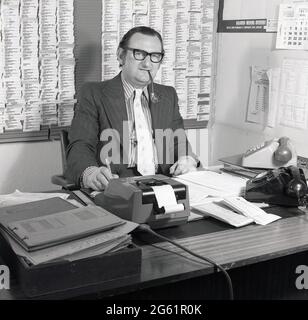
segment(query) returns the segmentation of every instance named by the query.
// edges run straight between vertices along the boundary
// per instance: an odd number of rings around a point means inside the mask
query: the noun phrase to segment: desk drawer
[[[112,289],[118,286],[128,284],[137,280],[140,276],[142,249],[134,245],[116,252],[99,255],[70,262],[65,260],[57,262],[29,266],[23,258],[16,256],[1,234],[0,236],[0,250],[2,258],[9,267],[12,274],[16,277],[19,284],[27,297],[54,298],[53,293],[62,293],[61,297],[72,297],[77,295],[98,292],[101,290]]]

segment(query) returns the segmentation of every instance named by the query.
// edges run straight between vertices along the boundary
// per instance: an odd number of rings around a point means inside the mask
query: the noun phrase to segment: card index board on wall
[[[113,72],[114,65],[103,55],[110,53],[110,57],[116,60],[116,47],[118,43],[111,37],[109,42],[112,46],[107,50],[106,42],[108,39],[105,21],[109,10],[118,5],[122,13],[128,8],[131,15],[108,14],[111,18],[121,19],[121,23],[117,23],[117,39],[132,26],[147,23],[161,32],[164,38],[166,59],[155,81],[175,86],[178,94],[185,128],[198,128],[207,126],[213,97],[213,83],[215,60],[215,32],[217,21],[218,0],[101,0],[0,0],[0,62],[0,99],[0,143],[4,142],[46,140],[56,138],[61,129],[68,129],[73,115],[76,93],[85,81],[100,81],[107,78],[108,68]]]
[[[6,142],[36,140],[43,140],[48,139],[51,127],[70,125],[74,110],[75,94],[74,75],[75,61],[73,53],[74,45],[74,26],[73,22],[74,0],[1,0],[0,5],[0,58],[1,62],[0,67],[0,142]]]
[[[124,34],[133,27],[143,25],[149,26],[161,33],[163,38],[165,54],[161,67],[154,80],[155,82],[175,87],[178,95],[180,111],[186,128],[206,127],[210,116],[210,107],[213,93],[212,91],[213,59],[216,17],[217,0],[144,0],[140,1],[132,0],[121,1],[109,0],[104,0],[102,8],[102,80],[110,79],[119,72],[119,66],[116,57],[117,46]]]

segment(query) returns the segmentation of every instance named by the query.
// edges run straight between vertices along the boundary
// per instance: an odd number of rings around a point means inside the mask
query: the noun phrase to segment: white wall
[[[193,152],[198,156],[203,166],[208,166],[209,160],[209,145],[208,141],[209,141],[208,133],[208,129],[207,128],[203,128],[201,129],[192,129],[186,130],[186,133],[189,141],[192,147]]]
[[[217,68],[215,107],[212,126],[210,133],[210,165],[219,164],[218,159],[222,157],[243,153],[249,148],[273,137],[288,136],[294,144],[298,155],[308,158],[308,146],[307,142],[308,130],[302,130],[278,125],[274,128],[264,128],[260,125],[249,123],[245,123],[246,111],[249,97],[250,79],[250,65],[260,66],[281,67],[283,58],[300,59],[308,59],[308,55],[307,51],[294,50],[275,50],[275,33],[222,33],[218,35],[218,45]]]
[[[59,141],[52,141],[50,142],[36,142],[0,144],[0,194],[10,193],[17,189],[25,192],[54,190],[59,188],[51,184],[50,180],[52,175],[62,173],[61,150]]]
[[[51,141],[49,142],[36,142],[0,144],[0,194],[11,193],[17,189],[26,192],[31,192],[55,190],[60,188],[54,185],[50,182],[52,175],[62,173],[62,166],[60,141]],[[193,149],[200,157],[202,164],[206,166],[208,163],[208,155],[207,151],[208,141],[207,129],[189,129],[187,134]]]
[[[272,34],[242,33],[220,33],[218,36],[218,46],[216,88],[215,107],[214,122],[211,129],[211,147],[210,164],[216,164],[219,158],[244,152],[248,147],[263,139],[257,126],[254,128],[249,124],[245,124],[246,109],[248,101],[250,81],[250,70],[249,66],[253,64],[262,66],[268,64],[268,56],[272,43]],[[255,128],[256,134],[251,134]]]

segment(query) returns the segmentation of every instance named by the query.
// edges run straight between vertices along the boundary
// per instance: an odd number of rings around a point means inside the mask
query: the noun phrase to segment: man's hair
[[[155,36],[159,39],[161,43],[162,50],[163,52],[163,41],[161,36],[160,33],[153,29],[149,27],[145,26],[138,26],[129,30],[122,38],[120,42],[118,47],[124,49],[126,49],[128,46],[129,41],[134,34],[139,33],[146,35],[152,36],[154,37]]]

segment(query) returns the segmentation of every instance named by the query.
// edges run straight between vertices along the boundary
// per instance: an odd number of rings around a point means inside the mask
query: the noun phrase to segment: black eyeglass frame
[[[152,52],[150,53],[144,50],[140,49],[133,48],[129,47],[126,47],[123,49],[132,51],[133,53],[134,58],[138,61],[142,61],[149,55],[152,63],[160,63],[163,59],[165,53],[164,50],[161,52]],[[153,61],[152,59],[152,55],[156,55],[154,54],[158,55],[157,54],[161,55],[161,59],[158,61]],[[141,59],[136,58],[136,52],[138,52],[143,53],[144,57],[145,58]]]

